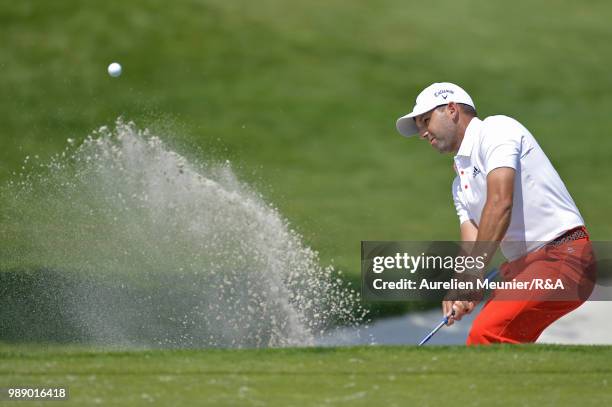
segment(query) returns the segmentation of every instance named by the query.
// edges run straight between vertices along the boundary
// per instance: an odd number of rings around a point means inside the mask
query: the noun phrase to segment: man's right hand
[[[453,324],[455,320],[460,321],[464,315],[471,313],[478,303],[479,302],[473,301],[442,301],[443,316],[448,317],[447,327]]]

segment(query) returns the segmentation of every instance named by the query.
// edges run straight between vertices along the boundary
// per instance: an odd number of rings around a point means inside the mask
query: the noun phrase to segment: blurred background
[[[230,161],[239,178],[249,184],[282,214],[310,247],[319,252],[322,265],[333,264],[349,280],[359,282],[361,240],[458,240],[458,222],[451,200],[452,157],[439,155],[426,143],[401,137],[395,130],[395,119],[411,110],[418,91],[435,81],[451,81],[463,86],[473,98],[481,118],[499,113],[514,117],[530,129],[555,166],[580,209],[594,240],[611,239],[612,225],[609,214],[610,156],[612,141],[608,124],[612,78],[609,70],[612,4],[605,1],[516,1],[511,4],[480,0],[424,2],[391,0],[376,1],[312,0],[306,2],[201,0],[169,2],[160,0],[85,2],[73,0],[0,2],[0,124],[0,183],[16,178],[26,156],[39,156],[42,161],[64,150],[68,137],[80,141],[101,125],[112,125],[119,116],[151,130],[180,153],[196,161]],[[111,79],[105,69],[113,60],[123,64],[123,75]]]

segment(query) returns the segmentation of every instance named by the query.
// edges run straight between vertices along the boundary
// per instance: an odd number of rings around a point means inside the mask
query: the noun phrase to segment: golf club
[[[447,325],[449,320],[449,316],[445,316],[440,323],[426,336],[419,342],[418,346],[421,346],[428,342],[443,326]],[[488,281],[494,279],[498,273],[498,268],[494,268],[485,278],[485,281]],[[451,316],[454,316],[454,311],[452,311]]]

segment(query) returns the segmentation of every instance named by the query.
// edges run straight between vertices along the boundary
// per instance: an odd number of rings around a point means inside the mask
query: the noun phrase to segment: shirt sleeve
[[[523,135],[519,127],[511,120],[496,119],[491,121],[487,124],[485,133],[481,140],[480,148],[481,158],[484,165],[483,171],[487,174],[496,168],[507,167],[517,169],[521,155]]]
[[[457,214],[459,218],[459,223],[461,224],[465,222],[470,220],[469,213],[467,208],[463,201],[462,191],[461,189],[460,180],[458,176],[456,176],[453,182],[452,188],[452,192],[454,204]]]

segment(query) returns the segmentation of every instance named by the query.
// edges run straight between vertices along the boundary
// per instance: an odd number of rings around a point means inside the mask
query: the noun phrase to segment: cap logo
[[[453,94],[454,94],[454,91],[449,89],[445,89],[435,92],[434,97],[442,96],[443,99],[447,99],[448,95],[448,93]]]

